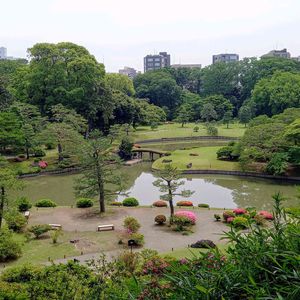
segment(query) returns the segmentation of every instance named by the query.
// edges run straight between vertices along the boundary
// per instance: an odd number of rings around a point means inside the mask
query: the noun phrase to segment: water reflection
[[[269,180],[242,178],[231,176],[190,176],[184,180],[185,184],[184,189],[194,190],[194,194],[189,198],[195,205],[201,203],[206,203],[213,207],[229,208],[254,206],[260,209],[270,209],[273,204],[271,196],[277,192],[283,193],[288,199],[285,205],[290,206],[299,205],[299,201],[296,197],[296,192],[295,185],[286,183],[276,182]],[[146,172],[142,172],[140,176],[136,178],[135,182],[127,192],[131,196],[135,197],[139,200],[141,205],[151,205],[154,201],[159,199],[160,193],[158,189],[151,184],[156,178],[152,173]],[[182,197],[175,196],[174,201],[182,200]],[[119,197],[119,201],[125,197]]]

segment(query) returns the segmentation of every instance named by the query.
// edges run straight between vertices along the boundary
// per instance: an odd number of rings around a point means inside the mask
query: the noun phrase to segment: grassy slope
[[[157,129],[153,130],[148,126],[144,126],[138,127],[136,131],[132,134],[135,140],[142,140],[160,138],[182,137],[195,136],[207,136],[206,127],[202,124],[188,123],[182,128],[180,124],[176,123],[174,124],[166,124],[160,125]],[[239,137],[243,136],[245,130],[244,126],[238,123],[234,123],[236,124],[231,124],[229,129],[226,128],[226,125],[218,125],[218,135],[221,136],[235,137]],[[201,129],[197,133],[193,131],[193,127],[197,126]]]
[[[226,170],[239,170],[239,165],[237,162],[233,162],[218,160],[216,153],[220,147],[202,147],[200,148],[196,148],[188,150],[178,150],[174,151],[171,155],[167,157],[163,157],[157,160],[153,163],[152,167],[156,169],[161,169],[166,164],[161,162],[165,159],[172,160],[172,165],[177,167],[180,170],[187,170],[186,164],[192,163],[192,169],[203,169]],[[198,154],[198,156],[190,156],[190,153]]]

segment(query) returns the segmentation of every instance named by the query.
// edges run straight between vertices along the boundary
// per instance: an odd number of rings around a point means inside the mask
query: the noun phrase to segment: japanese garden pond
[[[208,203],[210,207],[225,208],[245,207],[254,206],[260,209],[270,209],[273,204],[271,196],[277,192],[281,192],[286,198],[285,206],[292,206],[299,205],[300,200],[297,197],[296,183],[292,183],[261,179],[220,175],[186,175],[182,180],[185,182],[184,189],[188,189],[195,192],[191,197],[186,199],[191,201],[196,205],[200,203]],[[35,201],[42,198],[49,198],[55,201],[59,205],[69,206],[75,204],[74,187],[74,179],[79,178],[81,174],[73,174],[71,175],[62,175],[40,176],[24,179],[26,185],[22,192],[17,192],[18,195],[24,195]],[[150,169],[151,165],[147,163],[143,163],[132,167],[123,167],[122,172],[127,181],[127,189],[126,193],[130,196],[135,197],[139,200],[140,205],[150,205],[155,201],[159,199],[160,193],[157,187],[154,187],[152,183],[157,179]],[[175,202],[184,198],[176,196]],[[125,196],[119,196],[117,200],[122,200]]]

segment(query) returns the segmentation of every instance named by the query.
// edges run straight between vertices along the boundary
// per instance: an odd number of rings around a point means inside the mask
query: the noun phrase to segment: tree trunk
[[[5,195],[5,191],[4,187],[1,187],[0,203],[0,228],[1,230],[2,222],[3,215],[4,205]]]
[[[168,193],[169,197],[170,213],[170,225],[173,224],[174,209],[173,200],[173,196],[172,194],[170,182],[169,181],[167,182],[168,186]]]
[[[229,127],[229,123],[227,123],[227,130]]]
[[[29,156],[29,149],[30,148],[26,147],[26,155],[27,161],[30,157]]]
[[[63,161],[63,158],[62,151],[63,153],[62,146],[60,143],[57,145],[58,149],[58,158],[59,162]]]
[[[105,211],[105,201],[104,203],[105,199],[104,194],[104,190],[101,191],[100,189],[99,198],[99,203],[100,209],[100,213],[104,213]],[[103,184],[102,187],[103,189]]]

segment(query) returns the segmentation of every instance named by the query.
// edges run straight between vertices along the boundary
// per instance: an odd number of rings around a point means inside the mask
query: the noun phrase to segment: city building
[[[159,52],[159,54],[155,55],[148,55],[145,57],[144,58],[144,72],[148,72],[147,71],[160,69],[166,67],[170,67],[170,54],[169,54],[166,52]]]
[[[125,66],[124,68],[119,70],[119,74],[122,74],[127,76],[132,79],[138,74],[136,70],[133,68]]]
[[[7,59],[7,49],[4,47],[0,47],[0,59]]]
[[[174,64],[170,66],[175,69],[182,68],[187,68],[191,69],[194,68],[200,68],[201,70],[202,66],[201,64]]]
[[[226,62],[224,63],[239,61],[239,55],[237,54],[228,54],[227,53],[223,54],[213,55],[213,64],[214,64],[218,62]]]
[[[265,54],[261,56],[262,58],[267,57],[276,57],[287,58],[287,59],[291,58],[291,54],[288,52],[286,48],[285,48],[281,50],[272,50],[266,54]]]

